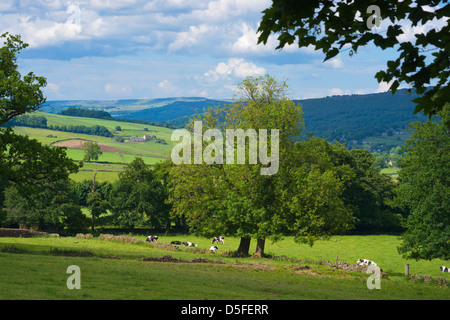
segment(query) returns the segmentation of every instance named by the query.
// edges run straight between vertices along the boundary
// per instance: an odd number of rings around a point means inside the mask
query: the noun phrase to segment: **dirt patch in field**
[[[89,141],[83,140],[66,140],[68,141],[64,141],[58,142],[53,144],[53,146],[60,147],[65,147],[73,149],[82,149],[83,144]],[[101,151],[110,152],[122,152],[122,151],[112,146],[100,143],[98,143],[99,146]]]
[[[258,270],[267,271],[274,270],[274,267],[269,265],[263,264],[240,264],[236,263],[231,266],[241,268],[245,270]]]
[[[219,260],[214,261],[202,258],[193,258],[191,261],[187,260],[179,259],[175,258],[170,255],[165,255],[161,257],[149,257],[140,259],[140,261],[162,262],[179,263],[207,263],[224,264],[224,262],[218,261]]]
[[[140,261],[160,262],[177,263],[205,263],[222,265],[234,267],[239,268],[246,270],[256,270],[267,271],[274,270],[274,267],[269,265],[263,264],[241,264],[237,263],[233,264],[227,264],[219,260],[212,260],[201,258],[194,258],[191,260],[178,259],[173,257],[170,255],[165,255],[161,257],[149,257],[140,259]]]
[[[307,274],[314,277],[318,278],[322,278],[325,277],[329,278],[332,276],[327,275],[323,275],[313,271],[309,269],[304,269],[306,270],[298,270],[293,272],[296,274]]]
[[[163,262],[180,263],[186,263],[190,262],[187,260],[179,259],[175,258],[170,255],[164,255],[166,256],[158,257],[149,257],[140,259],[140,261],[144,261],[159,262]]]

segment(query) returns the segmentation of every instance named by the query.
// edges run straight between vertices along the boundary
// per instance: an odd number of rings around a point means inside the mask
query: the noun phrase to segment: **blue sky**
[[[48,85],[44,90],[48,100],[153,98],[199,96],[210,98],[232,98],[237,84],[247,76],[269,74],[279,79],[287,79],[291,97],[300,99],[345,94],[360,94],[386,91],[386,84],[379,84],[374,77],[375,73],[384,68],[388,59],[393,58],[394,50],[383,51],[371,46],[362,49],[351,57],[345,53],[323,64],[323,54],[308,48],[287,47],[280,51],[275,50],[277,43],[275,38],[270,38],[267,45],[257,45],[257,28],[262,16],[262,11],[270,6],[270,0],[155,0],[151,1],[131,0],[2,0],[0,4],[0,33],[7,32],[22,35],[23,40],[31,45],[20,56],[19,63],[23,74],[30,71],[47,78]],[[442,26],[447,21],[436,21],[428,25],[411,28],[405,25],[405,40],[425,28]]]

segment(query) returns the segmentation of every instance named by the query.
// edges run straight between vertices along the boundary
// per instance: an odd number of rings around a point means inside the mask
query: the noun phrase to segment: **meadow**
[[[444,274],[438,270],[443,261],[412,261],[401,258],[395,250],[399,240],[394,236],[335,236],[327,241],[319,241],[312,247],[295,243],[290,236],[278,242],[266,244],[267,257],[259,259],[253,258],[238,258],[225,254],[236,249],[240,239],[227,237],[224,244],[219,244],[219,252],[213,253],[203,250],[211,246],[211,240],[190,235],[159,235],[158,243],[169,243],[174,240],[189,241],[198,244],[197,249],[181,246],[175,250],[168,250],[145,243],[145,236],[133,235],[139,243],[126,243],[115,241],[105,241],[95,237],[88,239],[69,237],[0,238],[0,299],[124,299],[128,300],[143,299],[204,300],[210,299],[227,300],[242,300],[359,299],[399,299],[403,300],[450,299],[450,288],[438,283],[407,279],[404,275],[404,264],[409,263],[411,274],[431,275],[433,279],[440,277],[450,281],[450,274]],[[359,258],[367,258],[376,261],[389,277],[381,279],[381,289],[368,289],[366,283],[369,275],[360,272],[337,270],[323,263],[323,259],[334,262],[337,255],[338,260],[353,263]],[[65,270],[71,265],[79,265],[81,274],[81,290],[69,290],[66,285],[68,275]],[[141,260],[148,257],[159,258],[169,256],[177,261],[162,262]]]
[[[123,167],[131,162],[137,157],[141,157],[145,163],[152,165],[169,157],[174,144],[171,140],[171,134],[173,129],[148,125],[110,120],[68,116],[37,112],[37,114],[47,117],[47,126],[54,125],[77,126],[77,125],[90,127],[97,125],[104,126],[116,136],[126,139],[130,137],[141,137],[145,134],[166,140],[167,144],[156,143],[155,141],[139,142],[118,142],[112,138],[106,137],[38,128],[22,127],[18,126],[14,127],[16,133],[29,136],[43,144],[51,146],[68,144],[72,141],[93,141],[106,147],[99,159],[90,163],[85,163],[82,169],[77,173],[70,176],[73,181],[91,180],[97,171],[96,180],[100,182],[106,181],[111,182],[117,180],[119,172],[123,171]],[[69,147],[66,152],[70,158],[78,162],[82,161],[84,156],[84,150],[77,148]],[[121,131],[115,131],[117,126],[121,126]]]

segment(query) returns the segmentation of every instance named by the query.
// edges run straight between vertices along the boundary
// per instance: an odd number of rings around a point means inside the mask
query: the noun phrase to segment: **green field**
[[[39,112],[37,114],[47,117],[47,125],[57,125],[74,126],[81,125],[90,127],[96,125],[104,126],[111,132],[126,139],[130,137],[141,137],[145,134],[164,139],[167,143],[166,145],[152,141],[142,142],[126,142],[120,143],[111,138],[99,136],[28,127],[14,127],[15,132],[37,140],[43,144],[52,146],[57,143],[62,143],[73,140],[80,140],[93,141],[97,143],[106,145],[115,149],[114,151],[103,151],[103,153],[95,163],[86,163],[80,171],[76,174],[72,174],[70,178],[76,181],[81,181],[85,179],[91,180],[97,170],[96,181],[108,181],[112,182],[118,178],[118,173],[123,171],[123,167],[131,162],[137,157],[141,157],[146,163],[151,165],[169,157],[174,144],[171,140],[171,134],[173,129],[140,124],[108,120],[57,115]],[[80,149],[68,148],[67,153],[69,157],[76,161],[82,161],[84,156],[84,151]],[[121,126],[121,131],[115,132],[116,126]]]
[[[143,242],[134,244],[102,240],[98,238],[85,239],[71,238],[0,238],[0,299],[153,299],[200,300],[207,299],[232,300],[279,299],[283,300],[314,299],[450,299],[450,289],[434,281],[428,282],[408,279],[403,275],[405,263],[409,263],[411,274],[430,275],[434,278],[441,277],[450,280],[450,274],[443,274],[438,268],[444,261],[411,261],[403,259],[396,253],[397,237],[384,236],[335,236],[329,241],[319,241],[312,247],[295,244],[291,236],[274,244],[267,241],[266,248],[269,257],[263,259],[247,258],[235,258],[219,254],[238,248],[239,238],[226,238],[225,244],[219,244],[219,253],[196,252],[183,246],[173,252],[144,243],[145,236],[134,236]],[[355,263],[357,258],[373,259],[389,276],[380,280],[381,288],[370,290],[366,284],[369,274],[338,270],[319,262],[323,260],[334,261],[337,255],[340,261]],[[190,241],[198,244],[199,249],[209,248],[211,240],[190,235],[160,235],[159,242],[168,243],[173,240]],[[65,286],[69,275],[65,272],[70,265],[79,265],[81,273],[81,290],[70,290]],[[151,257],[161,257],[165,254],[184,262],[152,262],[139,259]],[[192,263],[193,258],[201,258],[212,263]],[[310,269],[302,269],[298,267],[307,265]]]

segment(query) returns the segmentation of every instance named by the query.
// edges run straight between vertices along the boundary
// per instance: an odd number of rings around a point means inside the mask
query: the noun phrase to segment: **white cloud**
[[[433,18],[435,19],[428,21],[424,24],[420,23],[416,26],[412,26],[412,23],[408,21],[408,22],[403,21],[401,24],[403,33],[396,37],[399,42],[410,42],[415,43],[416,38],[415,36],[419,34],[425,34],[434,28],[437,32],[447,25],[449,17],[444,17],[440,19]]]
[[[107,83],[104,88],[105,89],[105,93],[110,94],[114,97],[121,97],[129,95],[132,91],[132,89],[130,86],[124,85],[115,84]]]
[[[58,93],[59,91],[60,86],[58,84],[52,83],[47,83],[47,86],[45,86],[54,92],[54,93]]]
[[[239,17],[251,13],[260,12],[270,6],[271,2],[268,0],[260,1],[262,0],[248,0],[244,1],[240,0],[218,0],[216,1],[210,1],[205,9],[197,10],[192,10],[192,16],[200,21],[213,23],[217,24],[218,23],[228,22],[234,17]]]
[[[279,43],[276,35],[270,35],[267,40],[266,44],[262,43],[258,44],[258,40],[259,34],[256,30],[259,28],[259,24],[254,29],[249,23],[243,22],[239,30],[241,34],[231,45],[231,53],[236,54],[249,53],[261,55],[274,54]],[[312,45],[305,48],[300,48],[294,43],[290,45],[286,44],[282,49],[283,52],[293,52],[311,54],[315,54],[316,52]]]
[[[168,87],[170,86],[170,82],[167,80],[165,80],[163,81],[159,83],[158,82],[158,87],[163,89]]]
[[[188,31],[179,33],[176,38],[168,47],[168,52],[176,52],[186,48],[192,47],[194,45],[200,42],[205,36],[214,31],[215,27],[203,24],[199,26],[190,26]]]
[[[136,0],[89,0],[89,5],[94,8],[103,9],[108,9],[115,10],[123,8],[132,6],[136,4]]]
[[[380,82],[378,87],[375,93],[380,93],[387,92],[392,84],[395,80],[391,80],[388,84],[388,82]]]
[[[328,60],[323,64],[331,66],[334,69],[338,69],[343,68],[343,62],[340,56],[337,57],[330,60]]]
[[[231,52],[237,54],[247,53],[266,54],[269,50],[272,54],[276,47],[276,41],[274,37],[269,37],[269,41],[265,44],[267,45],[261,44],[258,45],[258,36],[257,31],[248,24],[244,22],[241,26],[240,31],[242,35],[233,43],[231,45]]]
[[[329,92],[330,94],[331,95],[343,95],[343,90],[342,90],[338,88],[332,88],[332,90],[331,88]]]
[[[16,1],[14,0],[2,0],[0,3],[0,12],[5,12],[12,11],[16,9]]]
[[[66,41],[83,39],[80,35],[82,29],[81,25],[70,23],[61,23],[41,20],[29,21],[28,19],[24,19],[21,24],[21,33],[25,41],[32,47],[38,47],[52,45]]]
[[[214,70],[211,70],[204,74],[206,77],[210,77],[216,80],[221,77],[225,77],[232,76],[238,78],[244,78],[248,76],[256,76],[265,74],[267,72],[264,68],[256,66],[254,63],[248,62],[243,59],[235,58],[230,58],[227,63],[221,62],[216,66]]]

